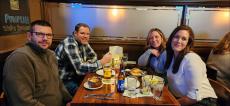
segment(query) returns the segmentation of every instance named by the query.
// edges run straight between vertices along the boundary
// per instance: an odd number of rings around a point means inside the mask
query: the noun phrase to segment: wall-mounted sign
[[[29,28],[30,20],[29,16],[29,12],[28,1],[26,0],[0,0],[0,35],[4,35],[15,34],[22,33],[26,32]]]

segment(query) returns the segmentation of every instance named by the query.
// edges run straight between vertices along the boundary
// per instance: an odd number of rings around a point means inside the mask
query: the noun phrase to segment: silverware
[[[114,93],[113,91],[112,93],[104,94],[87,94],[83,97],[85,98],[92,97],[111,97]]]
[[[95,97],[95,99],[104,100],[115,100],[115,98],[105,97]]]

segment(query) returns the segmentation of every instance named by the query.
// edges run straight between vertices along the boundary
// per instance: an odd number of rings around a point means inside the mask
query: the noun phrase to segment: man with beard
[[[58,62],[59,69],[61,74],[61,76],[60,76],[64,83],[67,89],[71,94],[72,95],[74,95],[85,74],[89,72],[94,72],[98,69],[102,68],[103,65],[110,62],[112,55],[109,53],[105,54],[101,60],[98,60],[96,54],[89,44],[90,30],[89,26],[88,25],[83,23],[80,23],[75,26],[75,30],[72,35],[67,36],[57,47],[55,51]]]
[[[42,20],[38,20],[31,23],[30,30],[27,34],[28,42],[25,46],[17,49],[7,58],[4,68],[3,75],[3,88],[6,94],[7,98],[7,104],[10,106],[65,106],[65,104],[71,100],[71,96],[66,89],[60,78],[59,79],[57,61],[54,52],[48,49],[52,42],[53,35],[51,25],[47,22]]]

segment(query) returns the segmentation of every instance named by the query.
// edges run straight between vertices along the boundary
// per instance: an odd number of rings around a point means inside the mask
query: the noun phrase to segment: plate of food
[[[96,76],[94,76],[90,78],[89,77],[88,82],[87,80],[84,84],[84,87],[87,89],[93,90],[98,89],[104,86],[103,85],[101,78]]]
[[[164,78],[157,76],[153,75],[150,81],[150,84],[155,85],[153,84],[164,83]]]
[[[103,76],[104,74],[104,73],[103,69],[100,69],[96,71],[96,75],[97,73],[98,75]],[[112,71],[112,75],[115,75],[115,71],[113,69]]]
[[[154,85],[160,83],[164,83],[164,78],[154,75],[146,75],[142,77],[142,84],[144,81],[145,84],[149,84]]]
[[[138,68],[134,68],[130,70],[129,73],[134,76],[138,76],[136,77],[141,76],[142,76],[143,72],[143,71]]]

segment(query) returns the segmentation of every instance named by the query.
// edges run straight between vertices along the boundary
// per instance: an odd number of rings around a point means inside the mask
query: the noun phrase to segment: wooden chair
[[[219,82],[209,78],[209,81],[215,92],[218,97],[217,101],[219,105],[220,106],[229,106],[230,104],[230,89],[226,87],[226,86]]]

